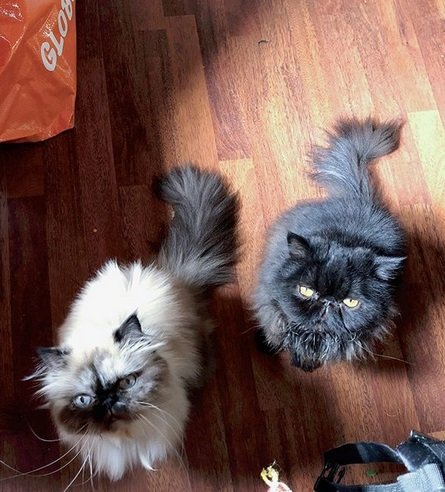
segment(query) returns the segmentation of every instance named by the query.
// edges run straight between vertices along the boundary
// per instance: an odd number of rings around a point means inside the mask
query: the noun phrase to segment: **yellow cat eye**
[[[308,287],[301,285],[299,287],[299,293],[304,297],[309,298],[313,296],[315,292],[314,290]]]
[[[345,298],[343,301],[344,304],[349,308],[354,308],[358,307],[360,303],[358,300],[350,298]]]

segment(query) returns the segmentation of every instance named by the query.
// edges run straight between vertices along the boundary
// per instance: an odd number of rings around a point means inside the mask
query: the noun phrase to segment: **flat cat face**
[[[149,408],[160,403],[163,390],[168,384],[169,374],[167,362],[158,355],[151,341],[143,332],[136,316],[130,316],[114,333],[114,347],[101,350],[99,347],[85,359],[81,359],[67,349],[59,348],[40,349],[39,354],[42,361],[42,371],[43,387],[40,393],[44,395],[57,423],[65,433],[74,434],[84,433],[99,434],[106,432],[118,432],[124,429],[128,423],[139,418]]]
[[[288,332],[285,336],[285,345],[291,353],[293,364],[306,370],[315,369],[328,360],[339,359],[345,356],[346,346],[350,350],[355,342],[358,351],[363,351],[361,344],[371,335],[374,328],[380,326],[391,310],[392,300],[393,280],[400,268],[404,258],[381,257],[369,249],[361,247],[345,247],[333,241],[328,241],[321,238],[313,238],[309,241],[292,233],[288,234],[289,256],[278,273],[276,301],[287,320]]]

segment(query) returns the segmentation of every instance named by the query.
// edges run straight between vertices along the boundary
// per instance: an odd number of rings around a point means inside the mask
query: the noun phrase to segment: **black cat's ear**
[[[118,343],[130,337],[138,337],[143,335],[142,328],[138,318],[135,314],[128,318],[122,324],[114,333],[114,340]]]
[[[310,253],[310,246],[307,240],[300,236],[291,232],[288,232],[287,237],[288,247],[291,257],[296,258],[302,258],[306,256]]]
[[[396,257],[378,256],[375,260],[376,272],[377,276],[381,279],[387,281],[396,278],[401,269],[406,257]]]
[[[41,347],[37,349],[37,354],[39,358],[43,365],[48,369],[57,369],[63,367],[66,363],[66,356],[70,353],[68,350],[57,347]]]

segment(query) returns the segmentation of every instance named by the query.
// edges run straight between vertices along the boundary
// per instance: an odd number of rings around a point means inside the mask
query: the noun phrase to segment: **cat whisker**
[[[38,439],[43,442],[59,442],[62,440],[58,439],[46,439],[41,437],[37,434],[29,423],[28,421],[27,424],[33,435]]]
[[[175,454],[177,458],[187,477],[187,479],[190,489],[192,489],[191,482],[187,467],[186,467],[184,462],[182,458],[178,452],[175,446],[174,447],[170,440],[168,440],[164,433],[163,433],[145,416],[141,414],[137,414],[139,418],[143,421],[147,423],[164,438],[166,442],[170,447]]]
[[[85,481],[85,467],[84,465],[82,472],[82,481],[81,483],[76,485],[76,486],[80,486],[88,482],[89,478],[89,476]],[[86,453],[85,457],[88,458],[89,458],[91,449],[91,447],[90,445],[86,451]],[[88,461],[87,459],[86,461]]]
[[[2,464],[9,469],[17,473],[18,474],[13,476],[7,477],[0,479],[0,482],[3,481],[21,476],[31,475],[38,471],[45,469],[60,461],[72,452],[85,436],[83,434],[80,439],[66,452],[61,456],[52,462],[42,466],[26,472],[23,472],[12,467],[2,460],[0,460],[0,464]],[[52,472],[48,474],[38,475],[33,475],[37,477],[47,476],[55,472]],[[76,455],[68,464],[72,462],[78,454],[78,452]],[[55,471],[59,471],[60,469]]]
[[[87,458],[87,462],[89,469],[89,477],[81,482],[81,483],[75,485],[75,487],[78,487],[83,485],[89,482],[91,483],[91,487],[94,491],[95,489],[93,478],[97,475],[98,471],[98,470],[94,471],[94,474],[93,471],[91,453],[91,446],[88,450],[88,453],[86,457]],[[85,471],[85,467],[82,473],[82,480]]]
[[[168,426],[175,434],[178,439],[181,443],[181,453],[185,455],[184,441],[180,432],[181,426],[177,419],[173,417],[170,413],[153,404],[146,402],[139,402],[142,406],[146,406],[155,410],[156,410],[170,418],[178,425],[178,429],[176,429],[166,420],[159,415],[154,415],[158,418]]]
[[[147,402],[142,402],[139,401],[135,402],[143,406],[147,406],[154,409],[159,411],[159,412],[164,414],[171,418],[178,426],[180,428],[182,427],[178,420],[171,414],[167,411],[151,403]]]
[[[377,354],[361,344],[361,343],[355,340],[350,340],[355,342],[360,348],[368,353],[373,356],[382,358],[390,360],[394,360],[409,365],[413,366],[415,365],[411,362],[392,356],[390,356],[382,354]]]
[[[188,481],[191,488],[191,485],[189,476],[187,468],[182,458],[181,454],[177,451],[176,447],[172,444],[170,440],[168,440],[164,433],[161,432],[159,428],[154,425],[148,418],[141,414],[138,414],[141,419],[146,422],[153,428],[158,432],[160,433],[175,454],[181,466],[184,470],[187,476]],[[183,455],[184,451],[182,440],[181,441],[181,452]]]
[[[90,475],[89,480],[93,489],[95,488],[93,478],[94,478],[93,471],[92,461],[91,454],[91,448],[88,453],[88,460]]]
[[[81,475],[81,480],[82,480],[80,484],[76,484],[78,485],[82,485],[81,484],[85,483],[85,467],[83,467]]]
[[[248,333],[254,330],[258,329],[258,326],[252,326],[250,327],[245,330],[241,332],[240,331],[240,335],[243,335]]]
[[[367,351],[371,354],[377,357],[393,360],[401,362],[408,365],[414,366],[415,364],[411,362],[395,357],[382,354],[377,354],[373,352]]]
[[[59,472],[70,464],[77,459],[77,458],[81,453],[88,441],[86,440],[79,450],[72,459],[62,466],[56,470],[53,471],[45,474],[34,475],[32,476],[39,477],[43,477],[51,475]]]
[[[89,457],[90,476],[90,481],[92,489],[95,490],[94,479],[95,476],[99,473],[99,469],[97,468],[93,471],[92,457],[90,452]]]
[[[88,458],[88,454],[81,465],[79,470],[71,481],[68,485],[64,490],[63,492],[66,492],[74,483],[78,477],[84,469],[85,466]]]
[[[147,423],[164,438],[167,443],[170,447],[175,453],[178,457],[180,460],[181,465],[185,467],[185,466],[181,458],[178,454],[176,448],[160,429],[149,420],[145,415],[141,414],[137,414],[139,418],[143,421]]]
[[[0,461],[3,464],[8,468],[12,470],[17,472],[17,475],[15,475],[1,479],[0,481],[3,481],[18,477],[31,475],[34,477],[43,477],[52,475],[58,472],[67,466],[75,460],[80,453],[80,451],[75,454],[75,455],[70,461],[61,467],[55,470],[48,473],[42,474],[35,474],[34,476],[35,471],[45,468],[61,460],[67,453],[51,463],[42,467],[36,469],[29,472],[20,472],[12,467],[3,462]],[[71,448],[69,452],[71,452],[73,448]]]
[[[164,419],[161,415],[156,414],[152,416],[158,418],[173,431],[178,440],[182,443],[182,439],[181,435],[178,430],[179,429],[175,429],[168,421]],[[154,407],[150,407],[150,406],[148,407],[161,412],[161,410],[153,406]]]

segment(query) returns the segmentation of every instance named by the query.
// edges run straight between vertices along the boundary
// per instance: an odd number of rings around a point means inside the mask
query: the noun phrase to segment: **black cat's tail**
[[[233,267],[237,257],[238,242],[236,233],[239,211],[238,196],[231,192],[221,176],[215,173],[200,170],[192,165],[174,168],[166,177],[159,182],[160,197],[173,206],[174,216],[159,255],[159,264],[170,271],[186,284],[198,289],[225,284],[232,280]]]
[[[350,119],[340,120],[334,128],[334,132],[329,135],[329,144],[327,148],[316,148],[314,152],[314,163],[315,171],[313,176],[316,181],[326,188],[329,193],[338,196],[348,196],[373,200],[376,195],[376,190],[370,179],[368,165],[371,161],[395,151],[399,146],[402,123],[396,120],[383,123],[378,122],[371,118],[361,121]]]

